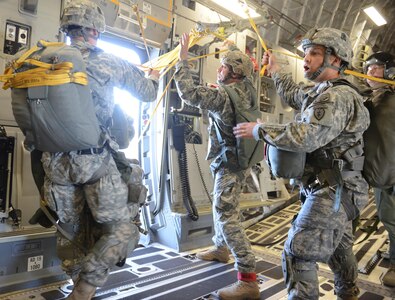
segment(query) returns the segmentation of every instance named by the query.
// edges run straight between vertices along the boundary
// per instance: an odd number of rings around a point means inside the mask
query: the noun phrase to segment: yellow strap
[[[82,72],[77,72],[73,73],[65,72],[54,71],[52,72],[44,71],[42,72],[37,72],[26,74],[24,73],[26,72],[16,73],[13,78],[9,78],[4,84],[3,89],[8,89],[9,87],[16,88],[24,88],[40,86],[52,86],[64,84],[69,83],[74,83],[83,85],[87,85],[88,81],[87,74]]]
[[[166,86],[161,95],[153,111],[153,112],[145,125],[146,127],[146,128],[141,134],[138,139],[138,141],[139,143],[143,135],[149,127],[149,125],[151,122],[156,113],[157,110],[163,98],[166,93],[166,92],[170,86],[171,83],[175,75],[174,73],[173,75]]]
[[[203,58],[214,55],[219,54],[230,50],[226,49],[225,50],[221,50],[214,52],[199,56],[189,58],[188,61],[192,61]],[[143,65],[138,65],[136,66],[145,71],[149,71],[147,70],[151,69]],[[169,66],[157,66],[156,69],[161,70]],[[162,76],[163,78],[163,75]]]
[[[66,69],[71,70],[73,67],[73,63],[69,62],[65,62],[54,64],[47,63],[43,62],[33,59],[26,59],[25,62],[26,63],[37,66],[38,67],[50,70]]]
[[[88,85],[88,78],[85,72],[70,72],[73,68],[73,63],[69,62],[64,62],[56,64],[45,63],[28,57],[44,47],[58,46],[63,46],[66,44],[59,42],[49,42],[42,40],[40,40],[37,45],[28,50],[9,67],[5,70],[4,75],[0,76],[0,81],[5,82],[2,89],[15,88],[25,88],[37,86],[42,86],[46,85],[51,86],[69,83],[75,83],[83,85]],[[30,69],[19,73],[15,71],[26,63],[36,66],[36,68]]]
[[[352,75],[358,77],[365,78],[374,81],[391,85],[395,85],[395,81],[391,80],[383,79],[384,78],[379,78],[371,76],[365,74],[350,70],[345,70],[344,73],[347,74]]]
[[[161,78],[165,74],[175,65],[178,60],[178,57],[180,49],[180,45],[176,45],[178,46],[166,53],[143,64],[143,68],[153,69],[162,71]],[[202,32],[192,29],[190,33],[189,48],[196,44],[204,38],[212,34],[211,32],[207,31]]]
[[[289,57],[295,58],[301,60],[303,60],[303,58],[296,54],[292,54],[279,50],[272,49],[268,49],[269,51],[279,53],[285,55]]]
[[[268,49],[265,43],[260,35],[257,27],[254,21],[250,16],[248,6],[245,0],[243,0],[243,2],[245,6],[245,12],[252,27],[257,35],[259,40],[262,47],[265,51],[268,51]],[[260,73],[260,77],[263,77],[266,69],[266,65],[264,65],[261,70]]]
[[[151,60],[148,48],[147,42],[145,37],[144,30],[141,20],[139,12],[138,6],[139,5],[136,4],[132,5],[132,9],[135,14],[138,21],[141,33],[142,38],[144,43],[147,54],[148,60],[151,61]]]
[[[65,44],[66,43],[58,42],[49,42],[44,40],[40,40],[38,43],[27,51],[20,57],[14,62],[13,62],[12,66],[14,69],[18,69],[25,61],[30,55],[44,47],[56,46],[57,47],[64,46]]]

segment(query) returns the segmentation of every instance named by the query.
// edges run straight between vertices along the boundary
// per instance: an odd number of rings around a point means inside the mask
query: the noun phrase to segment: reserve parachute
[[[25,136],[25,146],[33,146],[40,151],[55,152],[64,152],[98,147],[101,132],[95,111],[89,88],[84,61],[79,50],[63,43],[53,42],[48,42],[41,40],[37,45],[19,56],[5,71],[1,81],[5,81],[3,89],[11,88],[12,108],[15,119]]]

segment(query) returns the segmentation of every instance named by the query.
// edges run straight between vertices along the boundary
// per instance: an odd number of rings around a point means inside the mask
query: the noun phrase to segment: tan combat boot
[[[256,280],[256,273],[238,273],[238,281],[232,285],[221,289],[217,293],[219,298],[222,300],[253,300],[260,299],[260,292],[258,284]]]
[[[72,293],[65,299],[72,300],[88,300],[92,299],[95,294],[96,288],[97,287],[90,284],[82,279],[79,279],[74,287]]]
[[[387,286],[394,287],[395,287],[395,265],[393,264],[391,264],[388,270],[384,276],[382,280],[383,284]]]
[[[196,254],[196,257],[202,260],[211,261],[218,261],[223,263],[227,263],[228,262],[230,258],[228,249],[225,247],[219,247],[217,248],[209,249]]]

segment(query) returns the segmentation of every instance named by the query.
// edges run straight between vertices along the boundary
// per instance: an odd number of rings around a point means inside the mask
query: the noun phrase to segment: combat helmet
[[[102,10],[97,4],[92,1],[86,0],[73,0],[64,8],[61,20],[60,26],[61,30],[67,33],[69,26],[79,26],[85,28],[95,29],[100,33],[104,32],[105,28],[105,21],[104,14]]]
[[[233,70],[234,73],[243,76],[247,77],[251,76],[253,69],[253,64],[251,61],[250,57],[238,50],[233,50],[235,51],[228,51],[221,59],[221,64],[226,64],[231,66]]]
[[[304,37],[302,41],[302,46],[303,50],[315,45],[320,45],[326,47],[326,52],[324,62],[320,69],[313,74],[307,79],[313,80],[326,68],[332,68],[337,70],[342,73],[346,67],[350,64],[353,56],[352,45],[350,39],[346,33],[337,29],[328,27],[326,28],[314,28],[308,31]],[[342,60],[342,64],[340,68],[333,66],[329,63],[329,58],[331,54],[335,55]]]
[[[373,64],[380,65],[384,65],[384,78],[390,80],[394,80],[395,78],[395,57],[389,53],[380,51],[373,54],[368,57],[365,62],[364,67],[364,72],[366,75],[368,67]]]

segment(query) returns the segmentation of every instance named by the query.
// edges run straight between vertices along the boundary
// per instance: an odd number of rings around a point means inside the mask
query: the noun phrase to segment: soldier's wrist
[[[264,139],[264,135],[265,133],[263,129],[262,129],[260,124],[256,124],[253,129],[252,133],[255,140],[258,141],[258,140],[262,140]]]

